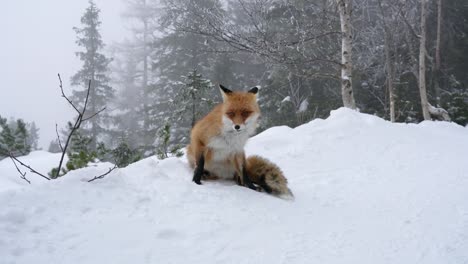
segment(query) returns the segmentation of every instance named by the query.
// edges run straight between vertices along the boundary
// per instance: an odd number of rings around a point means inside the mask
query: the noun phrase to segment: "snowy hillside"
[[[328,120],[316,120],[296,128],[274,127],[249,140],[247,153],[262,155],[277,163],[288,177],[296,201],[287,201],[224,182],[206,182],[200,187],[191,182],[192,173],[184,159],[171,158],[160,162],[155,158],[146,159],[114,172],[105,179],[89,183],[84,181],[107,170],[107,164],[71,172],[60,180],[38,184],[43,179],[38,179],[30,186],[20,180],[9,160],[0,161],[0,263],[253,263],[468,263],[468,129],[451,123],[425,122],[418,125],[392,124],[379,118],[343,109],[334,110]],[[58,157],[45,153],[33,153],[29,159],[43,165]]]

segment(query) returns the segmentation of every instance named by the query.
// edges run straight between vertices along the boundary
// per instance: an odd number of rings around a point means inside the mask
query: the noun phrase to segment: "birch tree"
[[[424,120],[429,120],[431,119],[429,111],[429,105],[427,96],[425,75],[426,69],[425,59],[426,57],[426,27],[427,5],[427,0],[421,0],[421,22],[420,26],[421,30],[420,38],[419,59],[419,90],[420,94],[422,111]]]
[[[433,78],[435,97],[436,102],[436,106],[439,107],[440,103],[440,80],[441,60],[440,53],[441,41],[441,37],[442,15],[442,0],[437,0],[437,29],[436,38],[435,59],[435,64]]]
[[[338,7],[340,16],[340,22],[342,35],[341,38],[342,45],[341,56],[341,89],[343,104],[344,106],[352,109],[356,109],[352,85],[352,72],[353,68],[352,59],[352,47],[353,37],[351,29],[352,0],[337,0]]]
[[[396,119],[395,108],[395,93],[394,89],[395,71],[393,56],[391,54],[391,50],[393,46],[392,34],[391,33],[388,25],[386,16],[383,10],[381,0],[378,0],[379,9],[382,17],[382,21],[384,32],[384,39],[385,61],[387,75],[387,79],[386,83],[387,83],[389,103],[390,113],[390,121],[394,123]]]
[[[431,115],[438,119],[442,120],[451,121],[447,111],[442,108],[432,106],[428,101],[426,85],[426,64],[425,59],[427,55],[426,44],[426,30],[427,8],[427,4],[428,0],[421,0],[421,31],[420,40],[419,63],[419,87],[421,99],[421,103],[424,120],[431,120]]]

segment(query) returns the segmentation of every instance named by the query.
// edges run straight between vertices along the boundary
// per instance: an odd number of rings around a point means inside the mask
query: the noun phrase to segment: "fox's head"
[[[254,133],[257,125],[257,120],[260,115],[260,111],[257,102],[257,93],[259,89],[257,86],[252,88],[247,92],[232,91],[221,85],[219,85],[223,99],[223,115],[222,119],[225,131],[228,132],[243,133],[247,133],[250,135]]]

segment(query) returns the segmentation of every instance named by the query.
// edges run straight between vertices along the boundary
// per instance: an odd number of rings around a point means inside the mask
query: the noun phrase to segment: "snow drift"
[[[206,182],[200,187],[191,182],[192,173],[184,159],[171,158],[161,161],[149,158],[115,171],[104,179],[89,183],[85,181],[107,170],[108,163],[71,172],[61,179],[41,184],[20,182],[9,160],[0,161],[0,263],[303,263],[468,263],[468,129],[454,124],[442,122],[424,122],[420,124],[393,124],[376,117],[342,108],[332,112],[327,120],[316,120],[296,128],[274,127],[252,138],[247,145],[247,153],[261,155],[277,163],[283,170],[295,195],[295,202],[287,201],[226,182]],[[26,159],[44,161],[57,158],[46,153],[34,153]]]

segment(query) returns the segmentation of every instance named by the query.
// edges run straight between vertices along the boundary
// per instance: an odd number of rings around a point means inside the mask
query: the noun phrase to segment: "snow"
[[[290,102],[291,101],[291,97],[290,96],[286,96],[281,102],[281,103]]]
[[[92,183],[85,181],[107,170],[109,163],[72,172],[60,179],[40,184],[38,178],[31,186],[19,179],[6,160],[0,162],[0,205],[0,263],[136,263],[468,263],[468,129],[451,123],[426,121],[419,124],[393,124],[376,117],[342,108],[334,111],[327,120],[318,119],[296,128],[274,127],[252,138],[247,145],[247,153],[263,155],[280,166],[289,180],[289,186],[295,195],[295,201],[287,201],[226,182],[205,182],[201,187],[191,182],[192,173],[184,158],[171,158],[161,161],[153,157],[142,160]],[[24,158],[39,166],[55,159],[56,155],[42,152]],[[8,189],[3,188],[5,183],[10,184]]]
[[[36,170],[41,173],[47,176],[48,172],[50,172],[54,167],[58,167],[61,153],[51,153],[44,151],[35,151],[24,157],[18,157],[18,159],[24,163],[29,165]],[[0,161],[0,192],[10,189],[17,188],[21,186],[28,187],[32,187],[24,180],[19,178],[19,174],[10,158],[6,158]],[[19,163],[16,163],[22,172],[26,172],[26,178],[31,181],[32,185],[42,184],[48,181],[47,180],[39,176],[30,173],[28,169],[21,167]],[[65,155],[64,164],[69,160]]]
[[[309,103],[308,103],[307,99],[304,99],[301,103],[297,112],[298,113],[302,113],[306,111],[307,111]]]

